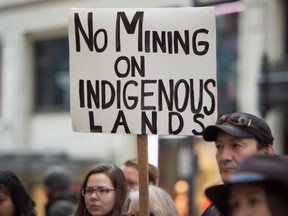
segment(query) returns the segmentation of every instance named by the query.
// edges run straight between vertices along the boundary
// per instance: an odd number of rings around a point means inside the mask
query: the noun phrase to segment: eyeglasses
[[[222,116],[217,120],[216,124],[220,125],[226,123],[224,122],[228,122],[234,125],[239,126],[244,126],[251,127],[252,125],[252,119],[245,114],[241,113],[242,114],[237,113],[233,113],[233,114],[224,115]]]
[[[120,216],[139,216],[139,212],[138,212],[134,214],[126,213],[128,214],[123,214]],[[153,216],[155,215],[151,212],[150,211],[149,216]]]
[[[95,192],[97,196],[105,196],[111,191],[115,191],[115,189],[110,189],[105,187],[101,187],[95,188],[86,187],[86,188],[81,189],[81,193],[84,197],[87,196],[93,196],[91,195]]]

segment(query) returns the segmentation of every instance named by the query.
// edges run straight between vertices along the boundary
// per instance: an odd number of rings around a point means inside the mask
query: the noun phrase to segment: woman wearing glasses
[[[170,196],[166,191],[161,188],[157,186],[151,185],[149,185],[149,216],[178,216],[178,212],[174,203]],[[138,216],[139,214],[139,191],[137,190],[135,191],[131,191],[128,195],[125,201],[122,212],[123,212],[122,216]]]
[[[117,216],[121,215],[121,212],[124,201],[124,198],[126,194],[126,183],[125,178],[120,168],[112,164],[104,163],[99,163],[89,169],[82,183],[80,193],[80,198],[78,202],[78,206],[74,216]]]

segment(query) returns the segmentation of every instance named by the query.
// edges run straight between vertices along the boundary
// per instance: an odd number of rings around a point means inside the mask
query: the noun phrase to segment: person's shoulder
[[[215,205],[211,204],[202,212],[201,216],[208,216],[209,214],[209,213],[214,206]]]
[[[48,212],[48,216],[65,216],[73,214],[76,209],[76,204],[71,201],[62,199],[58,199],[60,200],[55,201],[51,206]]]
[[[220,212],[219,212],[213,203],[211,204],[205,209],[201,215],[202,216],[221,216]]]

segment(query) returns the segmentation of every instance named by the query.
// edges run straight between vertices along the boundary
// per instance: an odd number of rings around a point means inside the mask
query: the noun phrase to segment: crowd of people
[[[280,216],[288,215],[288,208],[286,204],[288,200],[288,157],[277,155],[274,151],[273,143],[274,139],[270,127],[263,119],[249,113],[237,112],[221,116],[216,123],[205,128],[203,132],[203,139],[208,142],[214,142],[216,147],[216,160],[221,178],[223,183],[219,185],[212,185],[205,189],[205,194],[212,203],[201,214],[201,216]],[[45,216],[138,216],[140,209],[138,159],[134,158],[123,163],[122,167],[109,163],[98,163],[87,169],[78,194],[71,193],[69,189],[72,174],[64,167],[58,166],[49,167],[43,174],[43,182],[47,199],[45,210]],[[0,171],[0,216],[36,216],[35,204],[18,178],[12,171]],[[159,169],[148,163],[148,196],[149,216],[178,216],[179,214],[172,198],[165,190],[158,185],[159,179]]]

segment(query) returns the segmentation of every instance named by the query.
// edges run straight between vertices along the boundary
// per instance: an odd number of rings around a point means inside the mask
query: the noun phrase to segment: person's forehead
[[[93,174],[88,177],[86,186],[91,186],[91,187],[96,185],[97,186],[109,186],[113,185],[111,180],[106,174],[102,173],[95,173]]]
[[[136,167],[130,166],[124,166],[126,167],[122,167],[122,172],[123,170],[124,174],[126,173],[127,174],[131,174],[138,175],[138,169],[134,168]]]

